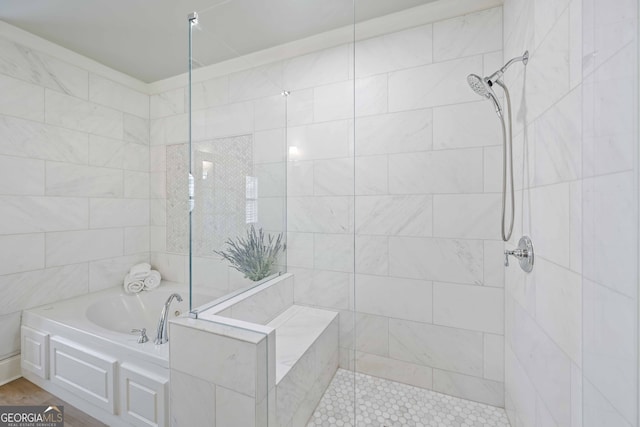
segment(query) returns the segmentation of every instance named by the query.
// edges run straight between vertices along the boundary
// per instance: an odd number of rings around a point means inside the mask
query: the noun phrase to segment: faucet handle
[[[140,329],[131,329],[131,333],[139,333],[140,335],[137,342],[140,344],[145,343],[149,340],[146,334],[146,328],[142,328]]]
[[[504,264],[507,268],[509,265],[509,255],[514,256],[519,262],[520,266],[522,270],[528,273],[532,271],[534,263],[534,256],[533,245],[530,238],[527,236],[522,236],[519,241],[517,249],[511,250],[504,250],[505,259]]]

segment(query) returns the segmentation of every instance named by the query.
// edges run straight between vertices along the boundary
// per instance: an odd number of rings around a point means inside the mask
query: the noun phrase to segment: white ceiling
[[[353,22],[354,9],[353,0],[0,0],[0,19],[145,82],[152,82],[187,72],[188,13],[199,10],[200,28],[194,39],[194,58],[203,64],[207,65],[348,25]],[[430,0],[356,0],[355,15],[358,22],[434,1]]]

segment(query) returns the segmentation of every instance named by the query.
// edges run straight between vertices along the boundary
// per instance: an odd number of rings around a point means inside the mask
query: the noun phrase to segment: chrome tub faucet
[[[156,345],[163,344],[168,342],[168,325],[167,323],[168,319],[169,307],[174,298],[179,302],[183,301],[182,297],[178,293],[174,293],[169,296],[164,305],[161,315],[160,321],[159,321],[155,339],[154,342]]]

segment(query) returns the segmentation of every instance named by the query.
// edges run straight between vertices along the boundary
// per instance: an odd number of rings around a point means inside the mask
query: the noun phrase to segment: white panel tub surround
[[[168,295],[174,292],[184,293],[185,287],[163,281],[160,288],[145,294],[125,295],[119,286],[34,308],[25,310],[22,319],[22,347],[21,360],[22,374],[25,378],[105,423],[114,426],[169,426],[169,345],[154,345],[153,338],[162,307]],[[130,329],[146,327],[150,342],[138,343],[138,336],[130,333]],[[176,303],[171,307],[183,312],[186,308]]]
[[[116,381],[116,372],[117,360],[109,355],[96,352],[75,342],[58,337],[52,337],[50,341],[50,357],[51,383],[68,391],[88,401],[92,404],[112,414],[116,413],[116,399],[114,394]]]
[[[122,363],[119,371],[120,399],[119,403],[123,418],[132,424],[138,426],[163,426],[168,425],[168,398],[169,378],[156,375],[147,371],[143,368],[134,364]]]
[[[21,334],[21,357],[23,369],[29,371],[45,380],[49,379],[49,335],[44,333],[22,325]]]

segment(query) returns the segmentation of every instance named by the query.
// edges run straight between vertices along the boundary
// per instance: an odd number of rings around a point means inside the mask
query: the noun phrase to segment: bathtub
[[[171,293],[179,293],[183,298],[183,302],[173,301],[170,308],[169,319],[188,312],[188,287],[165,281],[155,290],[129,296],[118,287],[23,311],[21,331],[21,368],[24,377],[76,407],[111,426],[169,426],[169,344],[157,345],[153,343],[163,304]],[[139,345],[137,335],[129,332],[134,329],[146,328],[149,341]],[[194,307],[212,300],[216,295],[194,295]]]

